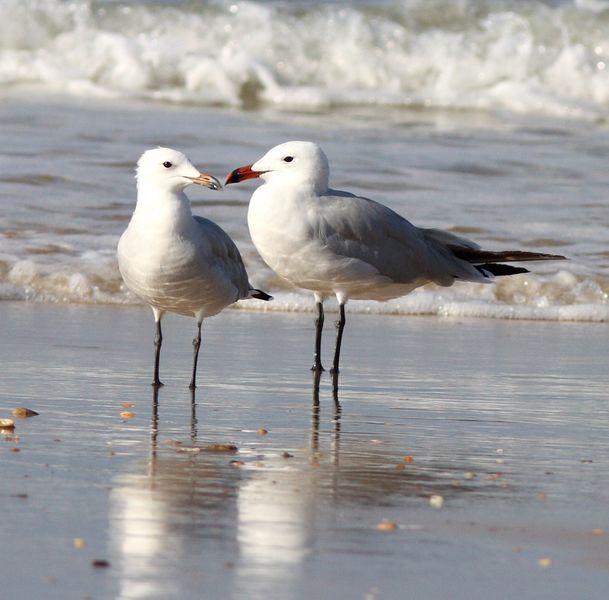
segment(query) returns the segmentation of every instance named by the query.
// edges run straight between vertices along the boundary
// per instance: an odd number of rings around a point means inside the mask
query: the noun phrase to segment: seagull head
[[[294,186],[307,186],[319,193],[327,192],[329,179],[329,169],[328,160],[324,152],[317,144],[307,141],[291,141],[276,146],[270,150],[261,158],[254,163],[234,170],[227,177],[226,184],[236,183],[248,179],[259,177],[269,183],[277,183]]]
[[[222,186],[216,178],[208,174],[200,172],[183,153],[172,149],[159,147],[155,149],[148,150],[142,154],[137,164],[136,175],[139,185],[152,186],[156,188],[171,192],[182,192],[188,185],[195,184],[207,187],[213,190],[219,190]]]

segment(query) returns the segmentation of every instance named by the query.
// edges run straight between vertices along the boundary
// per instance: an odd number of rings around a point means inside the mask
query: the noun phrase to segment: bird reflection
[[[196,415],[196,406],[197,408],[196,399],[196,393],[194,388],[191,388],[191,421],[190,425],[191,437],[191,442],[194,444],[197,438],[197,425],[198,423]]]
[[[320,407],[320,382],[321,372],[315,370],[313,374],[312,399],[311,445],[311,452],[317,454],[319,450]],[[334,434],[331,443],[331,450],[332,461],[334,465],[339,465],[339,452],[341,407],[338,396],[338,388],[333,385],[332,392],[334,407],[334,414],[333,418],[334,430]]]
[[[304,585],[306,561],[318,545],[318,537],[325,534],[327,523],[351,518],[370,507],[403,502],[405,498],[440,493],[447,497],[462,492],[446,478],[447,466],[395,469],[406,451],[398,443],[372,444],[360,435],[345,433],[337,389],[332,391],[333,408],[327,412],[320,398],[319,380],[314,376],[312,391],[311,425],[303,448],[286,453],[284,447],[273,445],[272,435],[259,442],[255,454],[248,452],[246,441],[236,464],[232,455],[208,452],[198,439],[200,435],[195,392],[191,394],[190,427],[185,429],[186,444],[170,440],[160,444],[162,418],[159,409],[159,389],[153,388],[147,471],[142,472],[140,465],[117,477],[111,499],[110,532],[116,565],[120,565],[120,597],[185,597],[193,592],[182,588],[215,577],[222,590],[211,593],[217,597],[235,596],[290,597]],[[217,568],[228,563],[232,565],[230,572]],[[206,556],[205,564],[195,558]],[[471,464],[459,469],[472,470]]]
[[[213,552],[218,535],[216,530],[220,522],[225,521],[227,538],[235,538],[234,528],[228,524],[235,521],[237,487],[241,475],[240,470],[228,467],[227,455],[210,455],[206,461],[190,450],[197,440],[196,393],[191,392],[190,429],[190,444],[180,444],[168,439],[169,444],[160,444],[163,419],[159,412],[159,389],[153,386],[147,470],[142,474],[137,462],[134,469],[120,475],[114,481],[115,487],[111,493],[110,534],[114,557],[112,562],[120,566],[120,598],[183,597],[179,592],[182,573],[180,562],[208,545],[207,552]]]
[[[312,368],[313,378],[313,385],[314,403],[319,401],[319,391],[322,369]],[[335,404],[338,404],[338,392],[339,372],[335,370],[331,371],[332,385],[332,389],[333,397]]]
[[[151,482],[154,481],[157,454],[158,432],[158,396],[159,390],[158,386],[152,386],[153,391],[152,404],[152,411],[150,433],[150,445],[149,468],[149,477],[151,478]]]

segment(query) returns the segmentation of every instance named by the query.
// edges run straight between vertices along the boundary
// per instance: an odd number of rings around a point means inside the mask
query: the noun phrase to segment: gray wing
[[[479,250],[480,246],[476,243],[468,239],[443,230],[435,229],[429,229],[421,229],[426,239],[437,242],[444,245],[462,249]]]
[[[214,222],[199,216],[194,216],[195,221],[199,224],[206,250],[206,255],[219,274],[229,279],[239,292],[239,298],[248,297],[251,288],[243,261],[237,246],[228,234]]]
[[[313,229],[312,234],[319,239],[335,254],[360,260],[374,267],[380,274],[389,278],[395,283],[407,284],[423,280],[432,281],[441,285],[450,285],[457,279],[476,281],[485,280],[484,276],[470,264],[457,258],[447,244],[469,247],[477,247],[474,243],[447,232],[430,229],[420,229],[389,208],[372,200],[337,191],[331,189],[328,196],[322,197],[318,210],[310,212],[310,225]]]

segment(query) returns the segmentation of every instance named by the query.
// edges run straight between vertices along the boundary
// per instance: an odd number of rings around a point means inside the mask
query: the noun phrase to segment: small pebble
[[[430,506],[437,509],[441,509],[443,506],[444,502],[444,498],[440,495],[434,494],[429,498],[429,502]]]
[[[34,416],[37,416],[39,413],[25,407],[17,407],[12,410],[12,415],[18,418],[26,418]]]
[[[284,459],[288,459],[293,457],[293,454],[288,453],[290,452],[284,451],[286,452],[283,452],[282,456]]]
[[[257,430],[257,434],[263,436],[268,434],[268,430],[264,428],[260,428]]]
[[[210,444],[201,449],[207,452],[221,452],[232,453],[237,452],[238,449],[236,445],[231,444],[217,443],[213,443],[215,444]]]
[[[502,448],[497,448],[496,451],[497,454],[502,454],[504,453],[504,449]]]
[[[74,538],[73,540],[73,544],[74,548],[78,549],[82,549],[86,547],[86,541],[82,538]]]
[[[100,559],[96,559],[91,562],[91,563],[94,568],[106,568],[110,566],[110,563],[106,560]]]
[[[390,532],[395,531],[399,528],[398,527],[396,523],[388,520],[382,520],[381,522],[377,524],[377,529],[382,530],[380,531]]]
[[[0,419],[0,429],[13,430],[15,427],[14,421],[11,419]]]
[[[464,474],[464,478],[468,480],[471,480],[477,477],[476,473],[472,472],[467,472]]]
[[[245,464],[243,461],[239,460],[232,460],[228,463],[233,467],[237,467],[236,468],[243,466]]]
[[[540,558],[537,562],[539,566],[546,568],[551,566],[552,564],[552,559],[550,558]]]
[[[19,450],[21,449],[14,447],[10,449],[10,451],[16,453],[21,451]]]

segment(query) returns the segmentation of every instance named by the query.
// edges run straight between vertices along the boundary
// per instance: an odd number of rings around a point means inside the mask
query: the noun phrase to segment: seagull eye
[[[294,158],[291,156],[287,156],[283,158],[283,161],[288,163],[293,161]]]
[[[163,161],[163,166],[166,168],[170,168],[172,167],[172,163],[169,161],[165,161],[164,163]]]

